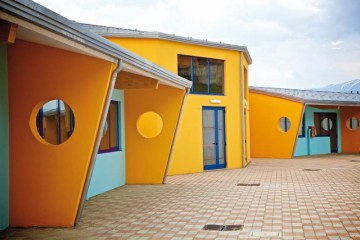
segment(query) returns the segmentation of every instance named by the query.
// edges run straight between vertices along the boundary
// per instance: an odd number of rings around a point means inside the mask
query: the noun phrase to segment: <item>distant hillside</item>
[[[355,94],[358,90],[360,94],[360,79],[356,79],[354,80],[353,80],[337,84],[331,84],[327,86],[320,88],[316,88],[311,90],[329,91],[334,92],[346,92],[350,93],[351,91]]]

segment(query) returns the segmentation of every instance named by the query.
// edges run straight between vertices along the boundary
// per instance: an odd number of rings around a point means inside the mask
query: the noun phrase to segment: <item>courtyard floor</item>
[[[210,171],[203,173],[174,176],[169,176],[165,185],[127,185],[95,197],[86,202],[80,224],[74,228],[11,228],[0,232],[0,239],[132,239],[294,239],[360,239],[360,155],[341,155],[336,154],[317,157],[303,157],[290,160],[268,159],[255,159],[244,169]],[[205,224],[234,225],[243,225],[242,230],[226,231],[202,230]],[[237,184],[254,184],[251,186],[242,186]]]

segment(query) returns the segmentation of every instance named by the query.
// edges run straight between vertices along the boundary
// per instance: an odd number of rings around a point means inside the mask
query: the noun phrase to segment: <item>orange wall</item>
[[[125,123],[126,163],[126,184],[137,184],[141,183],[150,184],[162,183],[171,147],[181,105],[184,93],[184,90],[179,89],[162,85],[159,85],[158,89],[149,89],[125,90]],[[153,138],[145,138],[138,132],[136,124],[139,116],[147,111],[151,111],[159,114],[163,122],[163,127],[161,133],[157,136]]]
[[[293,154],[303,110],[303,104],[284,99],[251,92],[250,93],[250,123],[251,129],[250,133],[251,143],[251,157],[280,158],[291,158]],[[287,117],[291,122],[291,126],[288,132],[281,131],[279,122],[281,117]]]
[[[360,153],[360,128],[359,128],[355,130],[350,130],[347,125],[346,122],[352,117],[356,117],[359,121],[360,119],[360,107],[341,107],[340,111],[341,113],[340,118],[341,116],[341,120],[342,148],[342,152],[347,153]]]
[[[10,226],[73,226],[83,188],[92,150],[94,145],[97,131],[113,67],[112,63],[65,51],[17,40],[16,44],[9,46],[9,95],[10,117]],[[69,140],[60,145],[51,145],[46,143],[37,135],[35,120],[38,108],[48,100],[60,98],[72,108],[75,118],[75,129]]]

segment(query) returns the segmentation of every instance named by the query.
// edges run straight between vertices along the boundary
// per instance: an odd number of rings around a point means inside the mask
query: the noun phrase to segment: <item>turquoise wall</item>
[[[7,228],[9,223],[9,121],[8,98],[8,80],[7,69],[8,71],[7,62],[7,46],[0,44],[0,134],[0,197],[0,230]]]
[[[96,160],[87,196],[87,199],[94,196],[105,192],[118,187],[125,185],[125,146],[124,115],[124,95],[123,90],[117,90],[115,89],[111,99],[120,102],[119,106],[120,108],[119,115],[120,113],[120,124],[119,128],[120,132],[119,135],[121,138],[121,147],[122,151],[98,154]]]
[[[340,112],[337,108],[331,109],[319,109],[314,107],[306,106],[305,109],[305,133],[306,133],[305,137],[298,137],[297,142],[295,147],[294,156],[314,155],[323,154],[327,154],[331,153],[330,142],[330,137],[318,137],[310,138],[308,128],[310,126],[314,126],[314,112],[318,112],[337,113],[337,124],[338,146],[338,152],[341,152],[341,135],[340,116]]]

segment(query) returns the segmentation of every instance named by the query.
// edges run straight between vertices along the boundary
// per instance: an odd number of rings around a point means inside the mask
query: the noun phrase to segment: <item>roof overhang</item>
[[[159,32],[152,32],[132,30],[126,30],[117,28],[95,25],[80,23],[81,25],[85,26],[98,34],[104,37],[109,37],[130,38],[157,39],[178,42],[182,43],[202,46],[216,48],[231,50],[242,52],[244,52],[246,58],[249,64],[251,64],[252,60],[249,52],[247,47],[243,46],[205,40],[196,39],[191,37],[185,37]]]
[[[164,69],[153,63],[125,49],[88,30],[81,27],[76,23],[36,3],[29,0],[0,0],[0,18],[18,25],[17,38],[28,41],[62,49],[106,60],[112,62],[117,62],[119,58],[123,63],[123,70],[142,75],[151,78],[158,79],[161,84],[167,85],[183,89],[192,87],[191,82]]]

